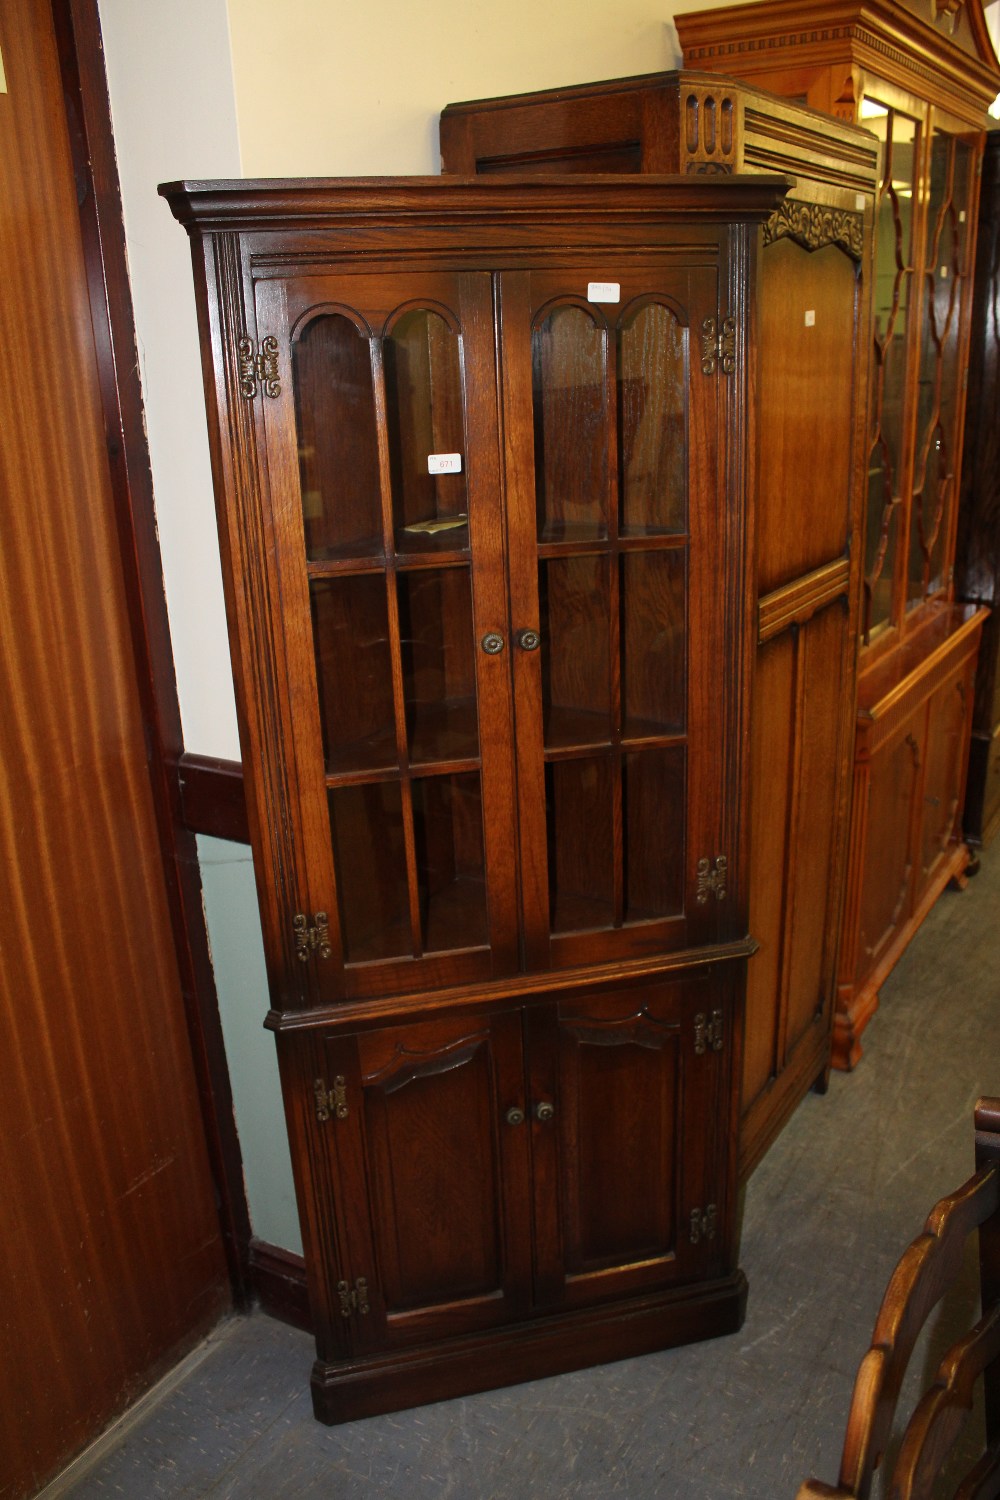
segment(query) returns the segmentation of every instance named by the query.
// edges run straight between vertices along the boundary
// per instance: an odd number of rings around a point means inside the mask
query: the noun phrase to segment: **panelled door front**
[[[344,1332],[352,1349],[384,1348],[472,1332],[526,1315],[530,1308],[531,1264],[528,1132],[526,1128],[521,1016],[517,1013],[439,1018],[327,1039],[323,1044],[323,1068],[343,1091],[343,1118],[316,1125],[335,1145],[338,1182],[322,1188],[327,1211],[339,1217],[343,1263],[336,1269]]]
[[[723,1085],[730,1073],[732,1030],[728,990],[716,979],[662,981],[610,993],[578,994],[525,1014],[532,1130],[536,1301],[540,1309],[578,1306],[708,1277],[720,1269],[716,1228],[726,1207],[718,1198],[727,1124]]]

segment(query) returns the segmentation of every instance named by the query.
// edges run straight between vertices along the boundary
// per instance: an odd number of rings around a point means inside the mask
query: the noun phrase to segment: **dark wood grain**
[[[5,1489],[32,1493],[213,1324],[231,1299],[195,1076],[150,773],[129,606],[130,590],[108,456],[108,408],[99,370],[93,303],[52,17],[45,6],[20,0],[3,11],[2,40],[9,91],[0,96],[4,146],[0,163],[0,242],[5,273],[4,342],[18,375],[3,387],[2,620],[5,710],[2,725],[3,863],[12,878],[0,917],[8,1028],[0,1148],[10,1272],[4,1300],[0,1441]]]
[[[247,803],[318,1360],[313,1386],[317,1415],[329,1422],[695,1337],[737,1326],[744,1306],[737,1252],[736,1144],[747,931],[747,700],[756,628],[752,588],[757,226],[785,195],[779,179],[556,179],[176,185],[164,191],[192,234]],[[310,554],[311,469],[301,463],[301,433],[357,418],[358,392],[373,405],[377,441],[366,470],[381,535]],[[356,358],[343,410],[339,377],[298,390],[289,354],[299,330],[331,307],[369,335],[370,379]],[[617,364],[641,308],[643,338],[670,343],[640,374],[665,386],[671,455],[645,443],[634,351]],[[673,479],[668,514],[653,516],[648,494],[620,525],[621,434],[630,457]],[[446,438],[460,458],[468,522],[436,539],[448,487],[428,484],[427,449]],[[275,341],[277,372],[238,369],[242,333]],[[728,318],[739,357],[704,346],[701,331]],[[441,347],[460,340],[463,412]],[[577,358],[581,317],[600,357]],[[536,488],[559,491],[539,523]]]

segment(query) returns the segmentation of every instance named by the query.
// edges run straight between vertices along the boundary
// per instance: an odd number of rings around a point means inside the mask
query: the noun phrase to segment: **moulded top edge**
[[[384,221],[402,212],[438,221],[504,217],[561,217],[606,212],[678,217],[691,213],[721,221],[752,221],[766,217],[781,203],[796,179],[781,174],[673,175],[568,174],[564,175],[506,174],[500,178],[451,176],[178,181],[161,184],[158,189],[181,224],[209,229],[312,226],[349,220]]]
[[[451,102],[442,109],[442,118],[468,114],[479,115],[486,109],[493,111],[528,109],[546,103],[572,103],[575,99],[605,98],[620,94],[642,94],[694,87],[703,88],[717,94],[721,89],[740,98],[748,108],[773,105],[774,113],[800,120],[820,134],[835,140],[843,136],[870,137],[870,132],[861,125],[840,119],[762,87],[757,82],[699,69],[678,69],[514,94]]]

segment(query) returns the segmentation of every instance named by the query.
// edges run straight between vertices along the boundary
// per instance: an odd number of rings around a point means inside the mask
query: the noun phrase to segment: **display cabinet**
[[[877,1005],[879,987],[948,880],[962,880],[970,858],[960,823],[971,723],[971,694],[956,688],[957,711],[930,716],[926,740],[915,729],[944,669],[964,685],[966,657],[975,651],[985,615],[957,607],[953,576],[979,176],[987,108],[1000,89],[1000,76],[979,0],[882,0],[864,7],[855,0],[765,0],[761,3],[688,13],[676,19],[686,62],[717,73],[734,74],[873,130],[880,142],[863,570],[864,576],[848,891],[840,951],[833,1061],[848,1069],[860,1058],[860,1037]],[[910,819],[899,813],[900,784],[885,759],[902,744],[915,760]],[[908,722],[902,742],[887,729]]]
[[[811,1084],[824,1083],[829,1066],[835,1000],[837,943],[844,899],[857,661],[855,620],[860,600],[872,234],[878,158],[876,140],[865,131],[735,81],[684,70],[448,106],[440,119],[444,170],[490,174],[529,170],[679,171],[692,175],[788,170],[795,178],[788,197],[759,231],[760,278],[757,550],[755,567],[757,647],[751,741],[750,926],[761,948],[749,970],[742,1095],[741,1172],[751,1171]]]
[[[1000,131],[987,135],[982,172],[973,301],[965,437],[956,552],[956,593],[960,599],[989,606],[991,612],[983,627],[975,686],[964,824],[966,842],[977,848],[991,841],[1000,825],[1000,620],[996,611],[1000,601]]]
[[[390,180],[170,185],[162,190],[192,237],[233,660],[265,949],[318,1353],[312,1382],[317,1416],[334,1422],[729,1331],[741,1322],[746,1284],[737,1266],[736,1143],[747,933],[747,740],[750,666],[755,245],[758,221],[773,213],[788,184],[763,177],[713,180]]]

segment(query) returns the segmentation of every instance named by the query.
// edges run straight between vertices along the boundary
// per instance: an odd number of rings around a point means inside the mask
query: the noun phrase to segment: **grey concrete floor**
[[[399,1496],[422,1500],[525,1500],[528,1496],[682,1500],[790,1497],[809,1473],[834,1483],[851,1389],[890,1271],[936,1200],[972,1172],[972,1109],[979,1094],[1000,1094],[1000,849],[997,844],[964,894],[945,893],[884,987],[879,1011],[865,1034],[863,1060],[852,1075],[834,1074],[827,1096],[809,1095],[752,1178],[746,1191],[741,1261],[751,1283],[747,1318],[741,1333],[724,1339],[331,1429],[314,1423],[307,1390],[313,1347],[309,1337],[261,1315],[232,1320],[218,1329],[195,1366],[107,1448],[66,1476],[57,1492],[82,1499],[204,1496],[260,1500]]]

